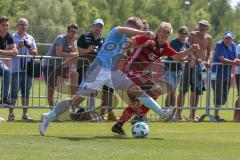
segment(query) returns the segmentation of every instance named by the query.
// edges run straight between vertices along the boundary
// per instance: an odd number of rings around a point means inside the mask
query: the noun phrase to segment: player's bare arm
[[[132,37],[137,35],[141,35],[151,38],[149,39],[153,39],[155,36],[155,34],[153,32],[149,31],[143,31],[132,28],[126,27],[118,27],[117,30],[117,32],[121,34],[125,34],[129,37]]]
[[[196,51],[200,50],[200,46],[197,44],[192,44],[190,48],[186,49],[185,51],[177,52],[178,53],[171,57],[175,60],[184,59],[188,58],[186,57],[190,55],[188,54],[191,54],[195,52]]]

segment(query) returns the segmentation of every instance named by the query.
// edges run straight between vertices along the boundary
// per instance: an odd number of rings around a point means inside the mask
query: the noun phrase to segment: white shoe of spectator
[[[8,117],[8,121],[14,121],[15,119],[15,117],[14,113],[9,113]]]
[[[22,120],[25,121],[32,122],[33,120],[33,118],[28,114],[24,115],[22,115]]]
[[[186,122],[187,121],[186,117],[185,117],[182,115],[176,115],[175,117],[175,121],[178,122]]]
[[[199,122],[200,116],[196,115],[194,116],[190,115],[189,118],[190,121],[195,122]]]
[[[0,123],[5,123],[6,121],[4,118],[0,117]]]

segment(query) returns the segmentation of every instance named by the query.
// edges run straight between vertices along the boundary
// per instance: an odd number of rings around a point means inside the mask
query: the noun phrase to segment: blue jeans
[[[3,78],[2,83],[1,95],[1,99],[4,101],[6,101],[8,97],[8,93],[9,89],[10,79],[11,73],[9,69],[2,64],[0,62],[0,76],[4,77]]]
[[[29,100],[30,91],[32,86],[32,82],[33,78],[28,76],[27,73],[28,72],[15,72],[17,73],[12,73],[11,88],[10,96],[10,100],[12,104],[16,104],[15,103],[18,97],[18,93],[21,88],[21,91],[22,99]]]

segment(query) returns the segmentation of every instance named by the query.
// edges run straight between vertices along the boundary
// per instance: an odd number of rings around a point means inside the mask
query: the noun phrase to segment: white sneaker
[[[15,119],[15,117],[14,113],[9,113],[8,117],[8,121],[14,121]]]
[[[168,121],[172,119],[174,115],[174,111],[176,107],[173,107],[169,109],[162,109],[162,116],[161,117]]]
[[[5,123],[6,121],[4,118],[0,117],[0,124],[1,122]]]
[[[39,125],[39,131],[42,136],[45,136],[46,134],[47,129],[49,122],[46,118],[48,116],[45,114],[43,114],[41,118],[41,123]]]

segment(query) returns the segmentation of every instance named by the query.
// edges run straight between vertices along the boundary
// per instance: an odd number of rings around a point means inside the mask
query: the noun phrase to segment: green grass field
[[[104,122],[100,123],[92,122],[64,122],[58,123],[54,122],[49,125],[47,136],[43,137],[39,135],[38,128],[39,120],[32,123],[17,121],[14,122],[0,123],[0,160],[40,160],[44,159],[53,160],[80,160],[78,159],[89,160],[103,159],[110,160],[137,160],[141,159],[162,160],[220,160],[239,160],[240,154],[240,128],[238,123],[230,122],[218,123],[214,123],[207,121],[199,123],[187,122],[172,122],[168,123],[162,122],[149,122],[150,133],[148,137],[144,139],[136,139],[131,136],[131,127],[128,122],[124,128],[128,135],[123,137],[112,134],[110,130],[114,122]],[[45,109],[32,109],[28,112],[37,120],[43,112],[48,111]],[[223,117],[230,121],[232,117],[232,111],[222,111]],[[15,109],[16,119],[21,119],[21,109]],[[7,109],[1,109],[1,115],[7,119]],[[189,111],[185,111],[186,116]],[[116,112],[119,114],[120,110]]]
[[[137,160],[141,159],[158,160],[239,160],[240,156],[240,129],[239,124],[231,122],[221,123],[209,123],[211,122],[195,123],[188,122],[180,123],[158,123],[156,122],[148,123],[150,128],[150,135],[144,139],[138,139],[132,138],[130,131],[130,125],[128,124],[124,127],[128,135],[123,137],[114,135],[109,131],[113,124],[112,122],[96,123],[83,123],[75,122],[53,123],[49,126],[48,135],[44,137],[40,136],[38,132],[38,123],[8,122],[10,123],[0,124],[0,160],[41,160],[45,159],[52,160],[94,160],[98,159],[115,160]]]
[[[233,111],[221,111],[221,116],[229,121],[224,123],[213,123],[206,119],[206,121],[201,123],[185,122],[173,122],[169,123],[159,122],[149,122],[150,134],[146,139],[136,139],[131,136],[130,130],[131,126],[128,122],[124,128],[128,135],[123,137],[112,134],[110,130],[113,122],[94,123],[86,122],[64,122],[58,123],[54,122],[50,124],[47,136],[45,137],[40,136],[38,129],[39,119],[41,114],[48,111],[48,109],[30,109],[29,113],[36,121],[32,123],[17,121],[21,119],[21,109],[15,109],[16,121],[14,122],[0,123],[0,160],[41,160],[45,159],[50,160],[77,160],[81,159],[86,160],[104,159],[108,160],[133,160],[137,159],[162,160],[240,160],[240,128],[238,123],[231,122]],[[41,81],[39,86],[34,84],[34,93],[31,95],[45,95],[46,91]],[[35,98],[29,103],[35,106],[46,106],[47,102],[45,98]],[[234,103],[234,95],[230,90],[228,106],[232,107]],[[7,119],[8,109],[0,109],[0,116]],[[200,100],[200,106],[205,106],[206,95],[204,94]],[[158,103],[162,105],[165,96],[158,99]],[[188,116],[190,110],[185,110],[183,115]],[[204,113],[203,109],[196,112],[200,115]],[[118,116],[123,110],[116,110]],[[97,106],[101,102],[98,99]],[[120,106],[126,103],[119,103]],[[186,100],[189,98],[186,95]],[[213,100],[211,98],[211,105]]]

